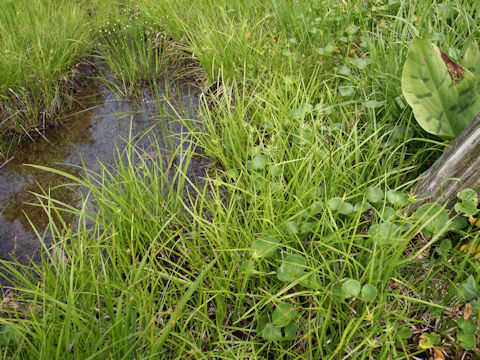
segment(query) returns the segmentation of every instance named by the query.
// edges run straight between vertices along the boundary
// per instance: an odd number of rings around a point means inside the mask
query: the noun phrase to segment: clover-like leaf
[[[311,222],[306,222],[302,224],[301,229],[301,233],[303,234],[307,234],[312,233],[315,229],[315,224]]]
[[[360,282],[354,279],[348,279],[342,283],[342,291],[345,297],[347,298],[352,297],[356,297],[360,293],[361,287]]]
[[[455,216],[454,218],[450,219],[449,225],[449,229],[452,230],[460,230],[464,228],[468,225],[467,220],[462,216]]]
[[[471,275],[467,278],[466,282],[462,283],[458,288],[457,286],[457,295],[459,299],[463,302],[467,302],[470,301],[479,295],[479,291],[475,280],[473,276]]]
[[[314,273],[312,274],[311,274],[304,279],[300,281],[300,284],[306,288],[316,290],[320,289],[322,285],[322,283],[321,279],[319,275]]]
[[[449,239],[443,239],[438,248],[437,251],[444,259],[446,259],[451,250],[452,246],[451,240]]]
[[[291,220],[285,224],[285,228],[289,234],[294,235],[299,233],[299,228],[296,220]]]
[[[292,282],[298,279],[298,278],[304,271],[307,265],[305,260],[302,256],[294,254],[296,255],[290,255],[285,258],[277,271],[277,276],[280,281],[287,282]]]
[[[395,224],[388,221],[386,221],[379,224],[375,224],[369,227],[368,233],[374,241],[380,244],[394,244],[398,240],[401,233],[402,228]]]
[[[285,333],[283,340],[295,340],[296,336],[297,328],[298,330],[298,326],[297,324],[292,322],[293,323],[288,324],[284,329],[284,333]]]
[[[338,89],[339,93],[341,97],[351,97],[354,95],[355,91],[355,90],[353,87],[349,86],[339,86]]]
[[[472,202],[478,204],[478,195],[476,191],[470,188],[466,188],[457,193],[457,198],[461,200],[463,202]]]
[[[438,205],[434,204],[427,203],[422,205],[416,210],[415,214],[416,218],[420,220],[424,225],[424,229],[434,234],[440,233],[440,230],[442,230],[449,220],[448,213]]]
[[[266,234],[261,236],[253,242],[251,246],[250,245],[250,250],[251,254],[254,259],[258,259],[266,257],[273,255],[279,246],[281,241],[281,237],[274,235]]]
[[[408,204],[408,199],[405,193],[399,191],[389,190],[386,194],[387,201],[393,205],[398,208],[404,206]]]
[[[284,327],[288,325],[291,321],[295,320],[298,316],[298,312],[294,306],[290,304],[285,302],[280,302],[277,306],[272,315],[272,321],[275,326],[280,327]]]
[[[253,169],[257,171],[260,170],[264,169],[266,167],[267,163],[268,160],[266,156],[262,154],[258,154],[260,155],[255,156],[252,161],[252,165]]]
[[[430,349],[439,344],[441,340],[440,336],[438,334],[434,333],[425,333],[420,336],[419,346],[420,348],[425,350]]]
[[[369,302],[375,299],[377,295],[378,292],[376,287],[374,285],[370,284],[365,284],[362,288],[361,293],[361,297],[363,301],[365,301]]]
[[[264,328],[261,334],[264,339],[270,341],[279,341],[283,340],[283,338],[282,333],[280,328],[275,326],[273,323],[267,323]]]
[[[478,211],[477,204],[470,201],[466,201],[462,202],[457,202],[454,207],[454,208],[456,212],[464,214],[466,216],[473,216],[478,213]]]
[[[405,326],[403,327],[401,327],[397,332],[397,338],[401,340],[406,340],[410,339],[413,335],[413,334],[410,328]]]
[[[366,197],[369,202],[374,203],[378,203],[384,200],[384,194],[382,190],[378,188],[374,187],[368,187],[366,191]]]

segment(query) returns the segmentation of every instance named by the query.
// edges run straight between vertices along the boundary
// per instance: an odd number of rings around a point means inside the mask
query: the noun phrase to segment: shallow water
[[[79,206],[80,199],[71,191],[64,187],[55,187],[67,181],[64,177],[24,165],[34,164],[63,170],[80,177],[84,172],[81,167],[83,163],[87,169],[94,171],[99,170],[100,164],[114,165],[117,157],[117,148],[121,150],[130,136],[138,146],[148,152],[152,136],[143,136],[146,132],[155,134],[161,146],[167,146],[162,141],[165,129],[175,134],[173,138],[176,145],[187,146],[186,142],[182,141],[187,135],[187,129],[179,122],[175,120],[178,115],[186,119],[195,119],[198,107],[197,94],[192,87],[185,83],[164,83],[158,85],[155,100],[149,94],[138,100],[118,99],[105,86],[92,86],[81,94],[78,108],[72,115],[65,117],[63,125],[48,130],[45,134],[46,139],[39,136],[33,141],[26,141],[14,152],[14,159],[0,169],[0,258],[7,259],[13,256],[23,262],[28,258],[35,258],[39,256],[40,242],[30,223],[43,235],[49,222],[43,210],[27,203],[40,203],[34,194],[49,190],[52,197],[72,206]],[[190,163],[188,172],[190,177],[199,177],[205,165],[200,159]]]

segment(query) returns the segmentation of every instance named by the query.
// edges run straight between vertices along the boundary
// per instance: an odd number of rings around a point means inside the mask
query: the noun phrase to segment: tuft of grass
[[[2,308],[5,316],[0,318],[5,356],[16,358],[236,358],[407,359],[435,354],[420,345],[421,335],[438,334],[445,355],[478,357],[478,349],[465,352],[456,337],[457,319],[463,316],[458,290],[470,275],[479,276],[479,263],[473,256],[458,251],[467,240],[476,245],[480,239],[474,228],[450,232],[440,255],[440,233],[427,238],[422,230],[429,219],[412,220],[403,209],[390,207],[386,199],[376,201],[372,209],[343,214],[331,205],[331,199],[366,204],[368,187],[407,193],[419,175],[431,164],[445,143],[427,137],[416,124],[400,93],[400,74],[410,38],[415,34],[434,39],[452,55],[465,49],[472,33],[478,31],[478,7],[467,1],[440,2],[424,0],[413,3],[397,1],[262,1],[204,0],[195,2],[142,0],[137,7],[124,1],[111,15],[100,54],[118,77],[121,91],[132,91],[137,83],[153,82],[168,60],[168,53],[156,53],[155,30],[159,28],[202,66],[212,90],[201,105],[198,124],[184,120],[194,140],[169,149],[173,157],[148,159],[132,144],[119,154],[116,170],[102,167],[100,173],[76,177],[62,172],[71,187],[84,197],[80,209],[71,208],[46,195],[39,195],[45,213],[52,218],[50,229],[55,239],[53,247],[44,244],[43,262],[23,265],[2,261],[4,269],[16,279]],[[263,332],[278,308],[286,303],[297,315],[293,340],[272,340]],[[196,156],[198,148],[215,166],[199,187],[186,176],[189,160]],[[287,281],[277,274],[291,257],[304,261],[303,274],[318,275],[319,282],[310,287],[304,286],[303,278]],[[380,241],[367,230],[383,221],[389,206],[391,225],[402,229],[389,241]],[[372,286],[378,291],[373,299],[342,296],[344,285]],[[275,246],[268,257],[256,256],[251,244],[265,237],[275,237]],[[143,20],[126,29],[128,14],[137,14]],[[64,213],[73,213],[78,219],[74,225],[68,222]],[[164,154],[157,142],[151,153]],[[102,13],[107,3],[97,3],[97,12]],[[108,29],[120,30],[109,38]]]

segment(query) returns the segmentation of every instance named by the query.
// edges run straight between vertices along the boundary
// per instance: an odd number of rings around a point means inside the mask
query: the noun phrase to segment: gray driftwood
[[[448,207],[452,207],[456,201],[456,195],[459,190],[466,188],[473,188],[478,192],[480,188],[480,114],[475,117],[471,124],[465,129],[434,164],[424,175],[415,188],[415,194],[422,200],[414,204],[409,211],[414,211],[418,206],[428,201],[442,204],[446,203]]]

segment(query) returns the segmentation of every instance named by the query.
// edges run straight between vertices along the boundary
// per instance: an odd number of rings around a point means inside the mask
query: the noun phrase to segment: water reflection
[[[39,202],[34,193],[49,192],[52,197],[70,205],[76,206],[80,200],[76,194],[63,186],[58,186],[66,181],[64,177],[23,165],[34,164],[59,169],[80,177],[84,171],[78,167],[83,164],[92,171],[99,169],[99,162],[106,164],[115,164],[116,147],[123,149],[129,136],[139,137],[137,145],[146,150],[150,147],[150,137],[140,135],[152,130],[162,140],[162,132],[166,127],[178,135],[175,142],[180,143],[182,134],[186,134],[186,129],[175,118],[176,114],[194,119],[198,107],[197,95],[194,89],[186,84],[164,83],[158,85],[155,98],[147,95],[138,100],[116,99],[113,93],[104,87],[92,87],[82,95],[81,105],[77,111],[65,119],[64,125],[49,130],[46,134],[48,140],[39,137],[33,141],[25,141],[14,154],[15,158],[0,170],[0,258],[8,258],[13,255],[17,258],[36,257],[39,252],[40,243],[30,223],[43,234],[49,221],[41,208],[27,204]],[[200,166],[194,164],[191,170],[197,174]]]

